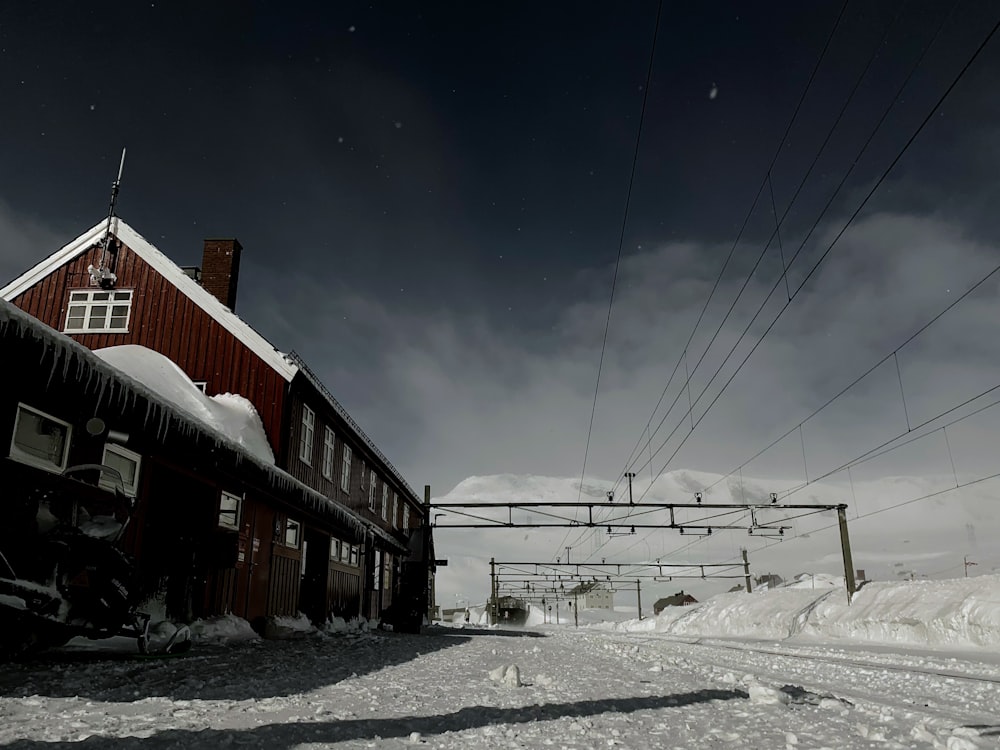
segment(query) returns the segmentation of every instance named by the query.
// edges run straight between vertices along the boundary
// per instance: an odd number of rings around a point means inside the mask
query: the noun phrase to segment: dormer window
[[[92,290],[71,290],[64,330],[68,333],[127,333],[130,316],[133,290],[109,290],[96,289]]]

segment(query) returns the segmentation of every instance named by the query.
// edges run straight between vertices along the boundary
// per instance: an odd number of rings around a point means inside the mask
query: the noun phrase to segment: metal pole
[[[431,624],[437,611],[436,602],[436,570],[433,537],[433,527],[430,508],[431,496],[431,490],[430,485],[424,485],[424,511],[425,519],[421,532],[425,534],[423,549],[423,560],[425,595],[425,607],[427,611],[427,622]]]
[[[629,504],[633,506],[632,483],[632,479],[636,474],[633,472],[626,472],[626,478],[628,479],[629,499]]]
[[[574,594],[573,611],[574,609],[574,621],[575,627],[578,627],[578,609],[579,603],[577,594]]]
[[[849,605],[856,591],[856,583],[855,579],[846,516],[846,505],[839,505],[837,509],[844,568],[845,572],[845,581],[847,592]]]
[[[496,585],[495,562],[495,558],[491,558],[490,562],[491,576],[490,601],[487,608],[487,615],[488,625],[494,624],[494,620],[496,601]]]
[[[559,601],[557,598],[556,602],[556,606],[555,604],[556,609],[555,624],[559,624],[560,623],[559,614]]]
[[[636,582],[637,592],[638,618],[640,621],[642,618],[641,593],[640,582],[637,578]]]
[[[742,548],[742,556],[744,568],[745,580],[745,584],[747,593],[752,593],[751,579],[748,558],[748,553],[746,548]]]

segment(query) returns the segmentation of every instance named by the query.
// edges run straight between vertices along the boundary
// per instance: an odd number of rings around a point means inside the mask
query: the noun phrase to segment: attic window
[[[64,328],[64,332],[93,333],[126,333],[130,316],[133,290],[78,290],[70,292],[66,321]]]

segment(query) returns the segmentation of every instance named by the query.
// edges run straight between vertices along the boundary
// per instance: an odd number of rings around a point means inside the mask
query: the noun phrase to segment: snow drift
[[[721,594],[699,605],[667,608],[657,617],[642,621],[636,620],[610,625],[611,629],[631,631],[655,631],[673,635],[701,637],[785,639],[794,637],[820,640],[843,639],[857,642],[956,647],[1000,647],[1000,575],[988,575],[974,578],[940,581],[876,582],[862,588],[849,606],[843,588],[782,588],[749,594],[742,592]]]

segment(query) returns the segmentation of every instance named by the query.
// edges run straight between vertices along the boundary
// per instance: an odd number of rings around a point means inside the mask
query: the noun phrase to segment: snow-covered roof
[[[139,345],[119,345],[93,351],[98,357],[135,379],[192,417],[226,434],[262,461],[274,465],[274,455],[258,412],[249,400],[242,396],[230,393],[209,396],[200,390],[181,368],[163,354]]]
[[[273,489],[282,492],[295,492],[303,499],[305,509],[329,515],[360,535],[369,534],[376,536],[397,548],[401,548],[400,542],[385,531],[348,508],[315,490],[291,475],[256,455],[234,437],[223,432],[218,424],[204,421],[182,409],[130,375],[105,361],[91,350],[67,336],[49,327],[5,300],[0,300],[0,335],[29,336],[47,345],[54,353],[50,380],[59,372],[63,380],[75,379],[84,383],[84,387],[97,392],[99,401],[116,398],[108,382],[116,382],[135,397],[142,397],[149,405],[146,415],[147,421],[154,420],[156,437],[162,440],[172,432],[178,432],[187,437],[202,436],[214,442],[215,446],[232,452],[239,461],[247,461],[263,471]],[[76,358],[75,371],[71,371],[71,356]]]
[[[299,368],[291,362],[266,339],[188,275],[175,263],[121,219],[114,217],[111,233],[153,268],[290,383]],[[87,251],[103,238],[108,225],[104,220],[0,289],[0,298],[10,301],[64,265]]]

